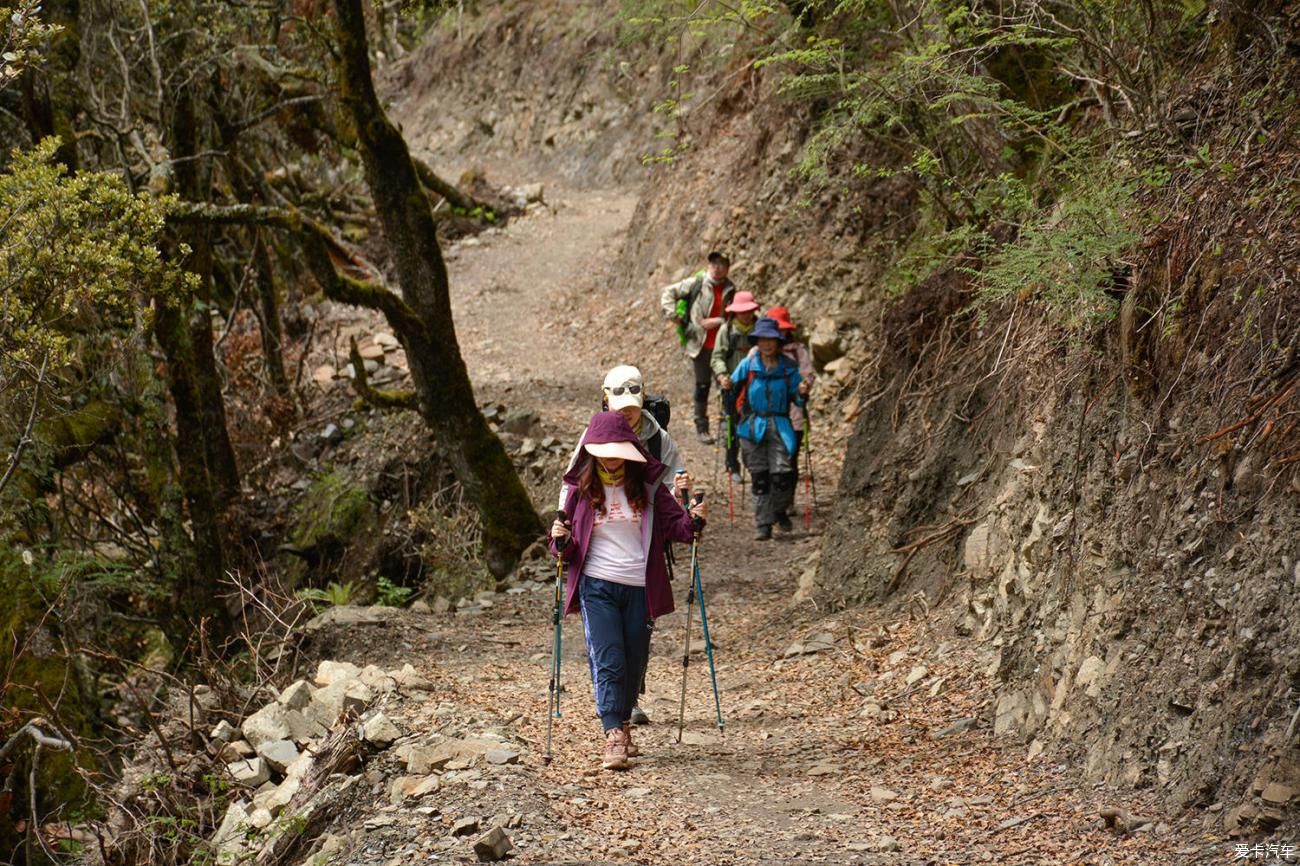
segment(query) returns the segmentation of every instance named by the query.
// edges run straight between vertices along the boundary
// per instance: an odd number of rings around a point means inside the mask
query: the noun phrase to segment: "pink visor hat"
[[[729,304],[724,310],[729,313],[740,313],[759,310],[759,306],[754,300],[752,293],[745,291],[741,291],[736,293],[731,304]]]

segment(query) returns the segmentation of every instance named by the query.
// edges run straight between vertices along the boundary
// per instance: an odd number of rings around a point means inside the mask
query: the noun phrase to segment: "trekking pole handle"
[[[562,509],[558,509],[556,513],[556,519],[568,528],[570,525],[570,519],[568,514]],[[569,535],[556,539],[556,546],[558,550],[564,550],[570,539]]]

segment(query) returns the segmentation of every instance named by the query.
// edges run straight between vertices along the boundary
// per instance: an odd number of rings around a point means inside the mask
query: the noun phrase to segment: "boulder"
[[[389,672],[389,676],[394,680],[399,688],[411,690],[432,691],[433,683],[419,673],[410,663],[406,663],[400,670]]]
[[[277,772],[283,773],[299,756],[299,752],[295,743],[288,739],[262,742],[257,748],[257,754],[273,769]]]
[[[490,749],[484,753],[484,758],[488,764],[499,765],[516,764],[519,759],[519,753],[513,749],[503,748]]]
[[[216,863],[236,862],[243,858],[247,852],[247,835],[246,830],[250,825],[250,815],[244,802],[235,802],[230,804],[218,829],[211,840],[211,849],[217,852]]]
[[[386,747],[401,736],[401,732],[397,727],[384,713],[379,712],[363,724],[362,733],[363,739],[379,747]]]
[[[244,759],[254,757],[255,751],[251,745],[242,739],[224,745],[219,752],[219,758],[226,763],[233,763]]]
[[[358,680],[346,680],[331,684],[318,690],[314,696],[304,715],[327,727],[332,727],[343,712],[359,715],[375,697],[368,686]]]
[[[474,852],[480,862],[495,862],[504,859],[513,846],[511,839],[501,826],[496,826],[480,837],[474,843]]]
[[[491,750],[500,748],[501,744],[497,741],[478,739],[450,739],[431,745],[423,745],[413,746],[408,749],[406,757],[407,771],[413,774],[426,774],[435,769],[441,769],[454,761],[465,761],[467,766]]]
[[[287,717],[288,709],[279,703],[271,703],[259,710],[243,722],[241,729],[245,738],[255,750],[264,742],[288,739],[291,735]]]
[[[223,719],[213,728],[209,735],[211,740],[224,743],[228,743],[234,740],[238,734],[238,729]]]
[[[298,680],[283,690],[277,700],[288,709],[301,710],[309,704],[312,696],[312,688],[305,680]]]
[[[819,368],[823,368],[828,363],[844,355],[844,350],[838,331],[838,326],[834,319],[824,317],[817,320],[809,339],[809,349],[813,356],[814,362]]]
[[[373,664],[367,666],[360,671],[358,679],[367,686],[379,693],[386,693],[392,691],[396,688],[396,681],[379,667]]]
[[[258,787],[270,780],[270,769],[266,761],[261,756],[249,759],[242,760],[227,764],[227,769],[236,783],[251,789]]]
[[[418,799],[438,789],[440,782],[439,776],[433,774],[424,776],[401,776],[394,779],[389,788],[389,800],[391,804],[399,806],[407,799]]]
[[[450,835],[455,836],[460,836],[469,835],[478,831],[480,826],[480,819],[477,817],[463,817],[455,822],[451,828]]]
[[[315,677],[316,684],[320,686],[327,686],[340,682],[357,679],[362,671],[355,665],[348,662],[340,662],[329,660],[324,660],[319,663]],[[333,612],[345,610],[347,606],[336,606],[329,610]],[[334,621],[343,624],[347,624],[336,617]]]
[[[298,710],[291,710],[285,715],[290,731],[290,738],[300,746],[304,746],[325,736],[328,732],[328,728],[313,716],[309,716]]]
[[[540,420],[537,414],[529,410],[517,409],[506,413],[501,423],[501,427],[504,432],[523,437],[527,436],[537,438],[541,436]]]

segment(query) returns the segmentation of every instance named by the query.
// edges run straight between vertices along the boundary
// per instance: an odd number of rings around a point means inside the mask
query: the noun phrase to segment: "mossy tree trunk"
[[[362,0],[334,0],[337,28],[340,97],[353,124],[366,169],[367,180],[383,229],[406,307],[413,311],[415,321],[394,322],[406,349],[422,415],[435,434],[458,479],[482,516],[485,554],[490,570],[499,577],[511,570],[522,550],[542,532],[541,522],[503,446],[477,409],[469,376],[459,350],[451,313],[447,270],[436,235],[436,225],[428,200],[404,139],[387,117],[377,98],[372,81]]]
[[[199,277],[200,284],[194,295],[158,299],[154,333],[167,358],[167,383],[175,411],[179,475],[191,521],[195,560],[193,569],[184,569],[177,575],[177,622],[168,627],[174,639],[187,632],[186,620],[208,618],[219,637],[228,634],[231,622],[220,593],[228,561],[223,524],[223,512],[239,493],[239,480],[233,448],[229,439],[223,397],[215,363],[211,319],[207,302],[211,297],[212,252],[208,225],[183,225],[178,238],[191,249],[187,268]],[[201,149],[194,86],[181,90],[171,108],[169,146],[175,162],[175,188],[183,197],[206,201],[211,183],[203,161],[194,157]]]
[[[265,239],[259,235],[254,241],[255,249],[254,263],[259,301],[259,315],[261,338],[265,366],[274,389],[281,398],[292,402],[291,386],[286,371],[283,353],[283,330],[281,322],[279,297],[272,262]]]

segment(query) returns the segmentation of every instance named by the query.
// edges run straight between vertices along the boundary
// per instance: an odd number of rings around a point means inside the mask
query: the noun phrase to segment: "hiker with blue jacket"
[[[569,490],[563,511],[568,521],[555,520],[550,531],[550,552],[568,562],[564,614],[581,610],[593,681],[596,705],[604,733],[603,768],[613,770],[626,769],[639,751],[631,739],[630,721],[649,644],[649,623],[675,609],[664,554],[668,542],[688,543],[694,538],[694,520],[708,517],[702,501],[686,512],[673,495],[689,490],[690,478],[684,473],[675,476],[673,490],[660,483],[668,468],[651,456],[622,414],[613,410],[594,415],[584,434],[579,459],[564,477]]]
[[[746,466],[751,476],[755,514],[756,540],[770,540],[774,523],[787,532],[794,528],[787,512],[793,505],[795,487],[794,458],[798,446],[790,417],[791,407],[805,405],[808,388],[799,371],[798,364],[782,352],[783,335],[776,321],[768,316],[758,320],[748,337],[759,351],[746,357],[731,374],[732,389],[739,421],[737,429]]]
[[[666,317],[677,323],[679,338],[687,355],[692,359],[694,378],[694,408],[697,439],[706,444],[713,444],[714,438],[709,431],[709,396],[713,379],[711,360],[719,329],[726,322],[725,309],[733,300],[735,287],[728,277],[731,261],[726,255],[715,251],[708,254],[706,270],[664,288],[661,292],[660,303]]]

